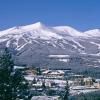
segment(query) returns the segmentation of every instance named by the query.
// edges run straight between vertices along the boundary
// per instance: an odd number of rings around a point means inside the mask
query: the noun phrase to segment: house
[[[90,77],[86,78],[84,78],[84,85],[88,86],[92,86],[93,84],[93,79]]]
[[[34,69],[30,67],[30,69],[29,67],[26,71],[25,69],[25,74],[28,75],[34,75],[32,76],[37,75],[37,71]]]
[[[40,81],[39,81],[36,83],[31,85],[34,87],[41,87],[42,86],[42,82]]]
[[[47,70],[43,72],[43,76],[44,75],[47,77],[56,77],[54,78],[59,77],[63,77],[65,73],[63,72],[65,71],[59,70]]]
[[[72,75],[70,79],[73,81],[73,85],[76,86],[84,85],[84,76],[82,75]]]
[[[33,96],[31,100],[61,100],[60,96]]]
[[[96,88],[100,89],[100,79],[96,79],[94,85]]]

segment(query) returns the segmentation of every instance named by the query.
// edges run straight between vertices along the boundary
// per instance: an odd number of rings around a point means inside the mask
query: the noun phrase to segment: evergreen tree
[[[42,86],[43,93],[45,96],[46,90],[45,81],[43,81]]]
[[[37,74],[40,75],[41,75],[41,71],[40,67],[38,68],[37,69]]]
[[[30,96],[29,88],[27,80],[26,81],[20,70],[16,70],[14,75],[12,77],[12,92],[14,100],[16,100],[16,98],[24,99],[25,100],[29,100],[29,94]]]
[[[64,96],[64,100],[68,100],[69,92],[69,90],[68,81],[66,81],[65,91]]]
[[[14,64],[12,58],[11,60],[11,55],[8,50],[7,48],[6,48],[3,54],[0,58],[0,100],[11,100],[12,96],[12,92],[10,80],[11,75],[13,71],[13,66]]]
[[[18,70],[14,70],[14,65],[11,55],[8,50],[7,47],[4,51],[3,55],[0,57],[0,100],[15,100],[19,98],[21,98],[25,100],[26,100],[27,97],[27,100],[29,100],[28,98],[29,94],[28,87],[28,83],[24,78],[20,71]]]
[[[32,82],[32,84],[36,84],[37,82],[35,77]]]

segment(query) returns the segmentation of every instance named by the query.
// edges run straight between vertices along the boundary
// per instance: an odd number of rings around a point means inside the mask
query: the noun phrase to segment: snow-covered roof
[[[24,69],[26,67],[18,66],[14,66],[14,69]]]
[[[69,80],[68,81],[69,84],[75,83],[73,81]]]
[[[58,72],[64,74],[64,71],[60,70],[58,70]]]
[[[86,86],[73,86],[69,88],[72,90],[82,90],[91,89],[95,89],[95,87],[93,86],[90,87]]]
[[[56,75],[60,74],[64,74],[64,71],[60,70],[47,70],[43,72],[43,74]]]
[[[81,90],[70,90],[70,94],[72,95],[76,95],[82,93],[86,93],[98,91],[98,89],[83,89]]]
[[[26,78],[24,79],[31,81],[35,78],[34,77],[30,75],[28,75],[24,77]]]
[[[71,76],[80,77],[84,75],[78,75],[76,74]]]
[[[45,74],[46,74],[50,72],[52,70],[47,70],[42,73]]]
[[[82,88],[82,90],[87,88],[85,87],[87,86],[74,86],[70,87],[71,89],[76,90],[81,90]]]
[[[42,86],[42,82],[40,81],[35,84],[32,85],[34,86]]]
[[[96,82],[100,82],[100,79],[96,79]]]
[[[84,78],[84,81],[91,80],[93,79],[90,77],[87,78]]]
[[[59,96],[33,96],[31,100],[58,100]]]

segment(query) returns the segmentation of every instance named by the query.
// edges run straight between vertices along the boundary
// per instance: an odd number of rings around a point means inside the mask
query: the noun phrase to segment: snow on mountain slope
[[[68,26],[58,26],[53,28],[59,33],[61,33],[67,35],[76,37],[83,36],[85,37],[86,35],[83,34],[83,33],[76,30]]]
[[[60,39],[58,38],[63,38],[61,37],[57,34],[53,32],[39,22],[37,23],[30,25],[25,26],[15,27],[5,30],[6,31],[1,31],[0,33],[0,37],[4,36],[7,35],[5,36],[10,35],[8,36],[15,35],[22,35],[26,34],[29,35],[34,38],[38,38],[39,37],[45,39],[49,39],[53,37],[56,38]]]
[[[40,62],[45,64],[47,59],[47,62],[51,62],[51,57],[50,59],[49,55],[58,55],[56,56],[63,55],[68,55],[69,58],[74,55],[74,56],[81,55],[81,56],[88,55],[99,56],[100,54],[100,30],[98,29],[82,32],[75,30],[75,29],[68,26],[63,26],[49,27],[39,22],[34,24],[23,26],[15,27],[2,31],[0,31],[0,48],[5,46],[10,48],[13,51],[16,58],[16,62],[19,62],[24,64],[26,63],[31,64]],[[55,60],[56,62],[59,61],[64,63],[65,62],[69,61],[66,57],[66,59],[61,57],[60,58]],[[45,58],[43,59],[39,60],[41,59],[39,58]],[[54,59],[53,57],[52,59]]]
[[[90,37],[100,37],[100,30],[98,29],[93,29],[95,30],[91,30],[84,32],[84,34],[89,36]]]
[[[74,38],[83,38],[81,39],[87,38],[91,36],[92,37],[98,36],[99,38],[100,34],[100,30],[99,29],[91,30],[86,32],[82,32],[75,30],[75,29],[68,26],[62,26],[52,27],[48,27],[39,22],[37,22],[37,23],[29,25],[23,26],[15,27],[2,31],[0,31],[0,42],[8,41],[7,42],[6,46],[7,46],[8,48],[11,42],[11,40],[15,40],[15,42],[13,44],[17,45],[17,49],[18,48],[22,46],[23,47],[28,43],[32,43],[34,41],[38,43],[39,43],[37,39],[39,39],[43,40],[47,43],[52,43],[52,45],[56,47],[57,46],[56,42],[59,40],[60,40],[64,41],[62,45],[62,43],[59,43],[59,45],[63,48],[64,48],[63,44],[67,44],[68,44],[69,40],[70,41],[74,42],[71,44],[70,45],[74,46],[76,49],[78,45],[79,47],[83,48],[85,47],[81,45],[78,41],[79,40]],[[19,40],[23,40],[25,43],[22,45],[20,46],[18,46],[20,45]]]
[[[8,48],[11,42],[9,41],[14,40],[15,40],[15,43],[13,44],[17,45],[17,48],[20,48],[18,47],[22,48],[18,45],[19,40],[24,40],[25,44],[22,45],[22,47],[24,47],[26,43],[32,43],[32,41],[37,41],[35,39],[49,40],[52,39],[62,39],[63,37],[58,34],[57,34],[50,29],[48,28],[44,25],[39,22],[31,25],[16,27],[14,27],[0,32],[0,42],[2,42],[7,41],[6,47],[7,46]]]
[[[99,29],[91,30],[86,32],[82,32],[75,30],[75,29],[68,26],[62,26],[52,27],[48,27],[41,23],[42,22],[37,22],[37,23],[29,25],[23,26],[15,27],[2,31],[0,31],[0,41],[1,43],[7,41],[6,46],[9,47],[12,42],[11,42],[13,39],[13,44],[16,45],[16,49],[19,50],[21,50],[25,45],[26,47],[26,45],[31,43],[31,45],[33,41],[37,43],[41,43],[37,40],[41,40],[39,39],[46,41],[44,42],[50,44],[54,47],[58,47],[56,46],[58,45],[64,49],[66,49],[65,44],[68,44],[73,47],[77,49],[77,48],[81,47],[79,48],[85,48],[81,43],[80,45],[78,38],[85,39],[91,37],[100,36],[100,31]],[[62,40],[62,42],[58,44],[57,42],[58,40]],[[23,41],[25,42],[21,44],[19,41]],[[71,42],[71,43],[68,42],[72,41]]]
[[[67,36],[80,37],[96,36],[100,36],[100,30],[98,29],[88,31],[84,32],[82,32],[75,30],[75,29],[68,26],[62,26],[52,27],[48,27],[44,25],[40,22],[37,22],[37,23],[29,25],[23,26],[15,27],[2,31],[0,31],[0,37],[7,35],[20,35],[27,34],[31,35],[35,38],[36,36],[36,38],[38,37],[42,38],[43,37],[47,38],[45,37],[49,38],[52,37],[60,39],[64,37],[61,36],[64,34]],[[59,33],[61,34],[58,34]]]

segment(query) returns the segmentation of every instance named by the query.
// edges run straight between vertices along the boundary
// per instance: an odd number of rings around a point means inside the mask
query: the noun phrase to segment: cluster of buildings
[[[43,95],[41,95],[41,98],[45,98],[44,97],[44,95],[48,96],[46,97],[48,98],[49,95],[50,97],[51,98],[55,96],[56,97],[56,100],[61,100],[59,94],[60,93],[64,93],[65,89],[65,87],[67,84],[68,82],[69,91],[70,95],[74,95],[82,93],[93,92],[91,91],[96,91],[100,90],[100,79],[95,79],[91,77],[86,77],[83,75],[78,75],[70,72],[72,71],[67,69],[66,70],[62,70],[58,69],[54,70],[45,69],[41,69],[41,74],[36,74],[38,73],[36,69],[32,68],[28,68],[24,69],[20,69],[22,70],[25,77],[29,82],[31,87],[31,90],[34,91],[38,91],[40,94],[40,91]],[[50,91],[48,90],[53,91],[50,95],[45,94],[43,89],[44,88],[46,89],[44,90]],[[36,98],[40,98],[40,95],[36,96],[34,97]],[[34,100],[39,100],[37,99],[31,99]],[[46,100],[48,100],[50,99],[47,99]],[[54,100],[55,100],[55,99],[51,99]],[[45,100],[45,99],[42,99],[44,100]]]
[[[100,80],[98,79],[97,79],[90,77],[86,77],[82,75],[72,75],[70,78],[69,82],[69,86],[85,86],[89,88],[89,87],[92,88],[90,87],[100,89]]]

